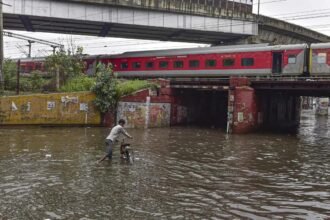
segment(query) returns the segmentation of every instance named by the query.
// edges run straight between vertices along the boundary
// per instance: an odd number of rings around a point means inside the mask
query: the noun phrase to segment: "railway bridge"
[[[244,0],[240,1],[234,0],[190,0],[184,1],[178,0],[63,0],[3,0],[4,29],[57,33],[76,34],[107,37],[117,37],[154,40],[204,43],[216,45],[221,44],[261,43],[268,42],[279,44],[285,44],[325,42],[330,41],[329,37],[308,29],[282,21],[267,17],[261,16],[257,18],[252,12],[252,0]]]
[[[301,96],[324,97],[329,97],[330,93],[330,78],[255,78],[233,77],[229,79],[171,79],[167,87],[174,98],[175,102],[179,103],[187,108],[187,122],[195,124],[226,128],[229,133],[247,133],[258,129],[285,130],[294,130],[298,127],[300,119],[301,100]]]

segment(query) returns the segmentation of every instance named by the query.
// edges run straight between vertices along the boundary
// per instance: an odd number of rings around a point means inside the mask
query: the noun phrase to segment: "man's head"
[[[125,121],[124,119],[120,119],[118,122],[119,125],[124,126],[126,122]]]

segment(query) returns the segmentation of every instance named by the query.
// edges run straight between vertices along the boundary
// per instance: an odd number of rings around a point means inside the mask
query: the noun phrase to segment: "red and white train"
[[[330,43],[319,43],[309,45],[305,44],[287,45],[279,45],[271,46],[263,44],[251,45],[225,46],[185,49],[176,49],[152,51],[131,52],[115,55],[85,56],[84,60],[87,74],[92,74],[98,61],[106,64],[112,63],[115,71],[119,77],[149,78],[158,77],[214,77],[245,76],[330,76]],[[44,71],[43,60],[39,58],[35,60],[27,59],[21,60],[21,70],[28,72],[38,69]]]

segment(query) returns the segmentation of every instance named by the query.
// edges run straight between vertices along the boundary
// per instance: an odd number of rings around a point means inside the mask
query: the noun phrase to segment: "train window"
[[[235,59],[229,58],[228,59],[224,59],[223,62],[223,66],[228,67],[229,66],[233,66],[235,63]]]
[[[317,58],[317,62],[318,64],[322,64],[326,63],[327,58],[327,54],[325,53],[318,53]]]
[[[31,72],[33,68],[31,67],[33,66],[27,66],[27,71],[25,72],[30,73]]]
[[[206,60],[205,62],[205,66],[208,67],[215,67],[216,65],[216,60]]]
[[[159,67],[162,68],[167,68],[168,66],[168,61],[160,61],[159,63]]]
[[[128,67],[128,63],[126,62],[124,62],[120,64],[120,68],[123,69],[127,69]]]
[[[183,61],[174,61],[174,65],[173,63],[174,68],[183,68],[183,64],[184,66]]]
[[[20,73],[25,73],[25,66],[20,66]]]
[[[191,68],[195,68],[199,67],[199,60],[190,60],[189,63],[189,67]]]
[[[288,63],[291,64],[295,64],[296,62],[296,55],[289,55],[288,58]]]
[[[36,63],[35,69],[37,70],[41,70],[41,63]]]
[[[253,66],[254,64],[254,59],[252,58],[242,58],[241,61],[241,66]]]
[[[146,68],[153,68],[154,64],[154,62],[147,62],[145,65]]]
[[[134,70],[135,69],[141,68],[141,62],[133,62],[132,67],[133,65]]]

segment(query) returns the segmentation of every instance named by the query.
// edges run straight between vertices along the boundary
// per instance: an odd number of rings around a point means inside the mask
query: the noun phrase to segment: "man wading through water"
[[[107,153],[97,162],[101,162],[107,158],[112,159],[112,149],[113,145],[117,140],[121,134],[122,134],[129,138],[132,138],[132,136],[128,134],[126,130],[123,128],[126,122],[122,119],[121,118],[118,122],[118,123],[119,124],[112,128],[110,133],[107,137],[106,139]]]

